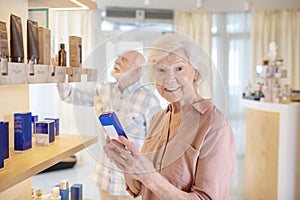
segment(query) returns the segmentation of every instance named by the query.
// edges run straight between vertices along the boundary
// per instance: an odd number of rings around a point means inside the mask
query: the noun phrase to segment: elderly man
[[[94,91],[81,90],[73,88],[68,84],[59,84],[58,87],[61,99],[67,102],[75,104],[81,104],[95,106],[98,115],[102,112],[114,110],[117,115],[127,135],[134,144],[139,148],[141,148],[145,140],[148,125],[153,114],[161,110],[159,99],[155,95],[152,89],[146,85],[142,85],[140,80],[142,72],[142,67],[146,62],[145,57],[137,51],[132,50],[130,51],[126,51],[119,55],[115,62],[111,75],[118,81],[115,82],[98,83]],[[126,187],[123,172],[116,167],[112,161],[108,160],[103,152],[99,153],[95,168],[93,179],[99,188],[100,195],[101,199],[106,200],[106,199],[115,200],[132,199],[126,190]],[[102,137],[102,141],[105,141],[105,137]]]

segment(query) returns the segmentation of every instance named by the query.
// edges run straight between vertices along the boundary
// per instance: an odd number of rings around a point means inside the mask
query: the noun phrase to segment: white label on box
[[[110,139],[118,139],[118,135],[113,125],[106,125],[108,126],[104,126],[104,128],[106,132]]]
[[[36,145],[41,145],[45,146],[43,145],[47,145],[51,144],[49,142],[49,135],[47,134],[35,134]]]

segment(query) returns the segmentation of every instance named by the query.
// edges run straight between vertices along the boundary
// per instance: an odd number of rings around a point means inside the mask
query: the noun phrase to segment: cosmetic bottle
[[[40,57],[39,52],[39,40],[38,23],[36,22],[31,20],[27,20],[27,54],[28,62],[33,61],[34,64],[39,64]]]
[[[29,66],[29,75],[32,76],[34,75],[34,69],[35,59],[36,61],[35,56],[31,56],[33,57],[29,60],[28,64]]]
[[[61,200],[61,197],[59,193],[60,193],[59,188],[60,187],[54,187],[52,190],[52,195],[50,199],[53,200]]]
[[[36,200],[41,200],[42,198],[42,192],[41,188],[37,188],[36,190],[35,197]]]
[[[67,52],[65,50],[65,44],[63,43],[60,44],[60,49],[58,55],[58,66],[66,66],[66,56]]]
[[[13,62],[24,63],[24,49],[23,42],[22,23],[21,18],[12,14],[11,13],[10,20],[10,43],[11,57],[11,61]]]
[[[1,65],[1,74],[4,75],[8,75],[8,61],[7,57],[3,54],[1,54],[1,63],[0,61]]]
[[[59,189],[61,197],[62,200],[69,200],[69,184],[68,180],[61,180],[60,183]]]

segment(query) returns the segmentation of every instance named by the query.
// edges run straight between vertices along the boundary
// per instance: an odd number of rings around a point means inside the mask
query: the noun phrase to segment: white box
[[[44,121],[39,121],[35,122],[35,140],[36,145],[43,145],[41,146],[49,145],[55,141],[55,134],[54,130],[55,122],[52,120],[42,120]]]

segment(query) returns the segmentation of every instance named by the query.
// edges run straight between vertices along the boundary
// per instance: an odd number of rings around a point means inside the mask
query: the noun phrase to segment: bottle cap
[[[63,43],[61,43],[60,46],[60,48],[65,48],[65,44]]]
[[[58,187],[62,190],[70,189],[69,188],[69,184],[68,180],[61,180],[60,183],[60,187]]]

